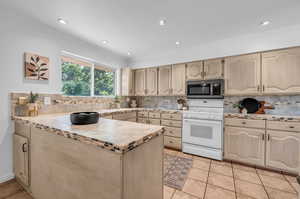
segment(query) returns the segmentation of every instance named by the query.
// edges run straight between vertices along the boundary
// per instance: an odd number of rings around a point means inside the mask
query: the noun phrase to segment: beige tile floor
[[[188,175],[188,178],[184,186],[182,192],[166,186],[164,188],[164,199],[298,199],[299,186],[298,185],[295,177],[290,176],[278,173],[228,162],[222,162],[186,154],[168,149],[165,149],[165,153],[183,157],[189,157],[193,159],[193,166]]]
[[[297,195],[299,191],[299,187],[294,177],[277,173],[236,164],[226,162],[222,162],[194,156],[171,150],[165,150],[166,153],[183,157],[189,157],[193,159],[193,167],[188,174],[188,178],[184,186],[182,192],[165,186],[164,189],[164,199],[298,199]],[[21,187],[15,180],[11,181],[0,185],[0,199],[32,199]]]

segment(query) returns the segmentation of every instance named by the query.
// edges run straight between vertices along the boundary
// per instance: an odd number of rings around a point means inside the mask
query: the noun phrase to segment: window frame
[[[60,57],[60,61],[61,71],[60,76],[61,74],[61,93],[62,91],[63,86],[62,73],[62,69],[63,61],[62,57],[67,57],[71,59],[77,60],[79,62],[85,62],[91,65],[83,67],[90,67],[91,69],[91,75],[90,90],[90,94],[89,96],[79,95],[65,95],[67,94],[63,93],[64,96],[79,97],[96,97],[109,98],[113,98],[118,95],[117,94],[116,83],[117,85],[117,70],[111,67],[104,66],[103,68],[109,68],[114,74],[114,78],[113,85],[114,83],[113,90],[113,95],[107,96],[99,95],[95,95],[95,69],[97,69],[96,65],[104,65],[102,64],[98,64],[97,62],[86,59],[79,56],[69,55],[71,54],[65,54],[63,53]]]

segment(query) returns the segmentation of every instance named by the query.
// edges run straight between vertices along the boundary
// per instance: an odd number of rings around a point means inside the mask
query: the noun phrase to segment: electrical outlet
[[[47,105],[51,105],[51,97],[44,97],[44,104]]]

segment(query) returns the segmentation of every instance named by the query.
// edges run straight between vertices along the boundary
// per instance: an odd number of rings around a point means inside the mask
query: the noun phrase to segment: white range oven
[[[182,144],[183,152],[197,155],[219,160],[223,160],[223,107],[224,107],[222,99],[194,99],[188,101],[189,107],[189,111],[184,111],[183,116],[183,121]]]

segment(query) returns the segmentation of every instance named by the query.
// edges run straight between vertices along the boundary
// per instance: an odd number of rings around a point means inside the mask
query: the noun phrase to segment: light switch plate
[[[47,105],[51,105],[51,97],[44,97],[44,104]]]

